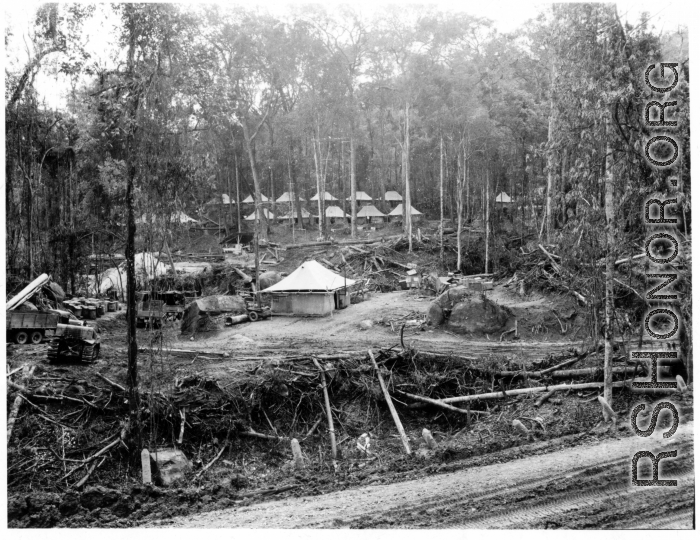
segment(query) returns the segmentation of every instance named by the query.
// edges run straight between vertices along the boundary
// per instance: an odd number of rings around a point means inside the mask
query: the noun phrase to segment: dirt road
[[[317,496],[271,502],[189,516],[157,523],[161,527],[249,528],[549,528],[668,528],[689,529],[693,527],[694,497],[693,452],[693,421],[681,426],[671,439],[663,439],[658,429],[650,439],[630,436],[599,441],[592,436],[588,444],[481,467],[460,469],[455,472],[395,484],[371,486]],[[678,479],[677,487],[633,487],[630,480],[632,455],[641,450],[660,451],[678,450],[678,456],[661,461],[660,479]],[[640,464],[640,478],[649,478],[651,466],[643,460]]]

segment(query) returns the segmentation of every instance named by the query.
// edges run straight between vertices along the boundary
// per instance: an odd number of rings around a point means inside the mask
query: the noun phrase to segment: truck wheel
[[[36,345],[41,343],[43,339],[43,332],[39,330],[36,330],[31,333],[31,343]]]
[[[15,342],[18,344],[23,345],[27,343],[29,339],[29,334],[25,331],[21,330],[16,332],[15,337]]]
[[[251,322],[255,322],[258,321],[259,317],[259,314],[255,311],[251,311],[248,313],[248,317]]]

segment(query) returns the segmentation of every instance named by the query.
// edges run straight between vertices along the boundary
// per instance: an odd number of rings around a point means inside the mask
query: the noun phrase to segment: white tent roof
[[[262,210],[266,218],[270,220],[274,219],[274,216],[272,212],[266,208],[263,208]],[[244,218],[244,220],[254,221],[255,219],[255,211],[251,213],[251,214]]]
[[[312,216],[311,215],[306,209],[302,208],[301,214],[303,219],[304,218],[308,218]],[[281,218],[283,219],[291,219],[291,216],[292,212],[288,213]],[[294,214],[294,218],[297,218],[298,213],[295,209]]]
[[[398,205],[397,206],[397,207],[389,213],[389,216],[399,216],[404,214],[403,204],[402,203]],[[411,214],[414,215],[422,215],[422,213],[411,206]]]
[[[276,199],[277,204],[278,203],[286,203],[291,202],[291,200],[294,200],[294,195],[292,192],[291,196],[292,198],[290,199],[290,192],[284,192],[280,197]],[[304,198],[300,196],[299,199],[301,201],[305,201],[305,199]]]
[[[507,193],[503,192],[501,192],[498,196],[497,194],[495,201],[498,203],[512,203],[512,199],[511,198]]]
[[[349,217],[340,207],[333,205],[326,208],[325,214],[327,218],[345,218]]]
[[[222,193],[221,196],[221,200],[222,204],[229,204],[234,203],[235,205],[235,201],[231,201],[231,200],[228,194]]]
[[[385,193],[384,200],[387,201],[403,201],[402,197],[398,192],[394,191],[388,191]]]
[[[374,217],[384,217],[387,215],[380,211],[373,205],[369,205],[364,207],[357,213],[357,217],[363,217],[367,218]]]
[[[324,193],[324,200],[328,201],[332,201],[339,200],[336,198],[326,191]],[[317,193],[309,200],[313,201],[317,201],[319,198],[318,193]]]
[[[172,213],[167,221],[185,223],[199,223],[196,219],[192,218],[186,214],[182,211],[178,211]],[[150,215],[150,221],[148,214],[144,214],[140,217],[134,221],[138,224],[145,224],[149,222],[154,223],[161,220],[160,217],[153,214]]]
[[[242,204],[250,204],[255,202],[253,195],[250,195],[242,201]],[[268,202],[269,198],[265,196],[265,195],[261,193],[261,201],[264,202]]]
[[[355,280],[347,279],[329,270],[316,261],[312,260],[304,263],[288,276],[276,284],[263,290],[262,292],[280,292],[303,291],[333,291],[344,287],[353,285]]]
[[[366,192],[362,191],[356,191],[356,200],[359,201],[372,201],[373,199]],[[351,197],[347,197],[346,199],[347,201],[351,201]]]

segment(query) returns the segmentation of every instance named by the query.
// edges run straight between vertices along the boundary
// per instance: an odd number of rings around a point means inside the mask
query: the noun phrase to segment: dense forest
[[[554,4],[512,34],[499,33],[489,20],[426,6],[384,6],[368,18],[349,6],[327,10],[314,4],[274,14],[235,6],[186,6],[174,4],[121,4],[110,7],[119,32],[114,66],[94,62],[83,46],[82,29],[94,17],[95,5],[44,4],[35,15],[27,64],[10,63],[6,76],[6,267],[9,285],[25,281],[46,270],[71,293],[91,254],[123,252],[130,238],[136,237],[137,249],[161,250],[165,242],[177,244],[178,227],[166,225],[181,210],[196,216],[210,200],[231,195],[220,218],[229,230],[242,230],[239,201],[251,194],[257,202],[291,191],[295,209],[303,202],[315,214],[323,214],[325,201],[308,201],[317,192],[330,191],[352,218],[351,235],[356,235],[356,191],[364,191],[377,200],[389,189],[404,194],[405,209],[415,205],[430,218],[450,220],[459,231],[470,224],[485,225],[492,254],[486,270],[515,269],[520,246],[533,237],[561,246],[563,266],[592,292],[599,288],[594,262],[609,252],[613,257],[640,253],[646,233],[641,218],[645,198],[671,190],[678,199],[679,235],[690,234],[688,53],[686,32],[657,32],[645,16],[636,25],[622,23],[613,4]],[[670,97],[677,100],[678,127],[666,128],[681,142],[680,157],[670,169],[653,168],[644,157],[644,145],[651,132],[644,122],[644,104],[658,96],[643,82],[646,67],[662,60],[679,62],[680,81]],[[64,110],[47,109],[32,82],[48,62],[73,81]],[[495,196],[504,191],[515,201],[515,213],[505,230],[494,207]],[[446,269],[473,269],[460,244],[456,260],[443,258]],[[264,212],[254,227],[263,238],[269,231]],[[320,220],[319,236],[329,234]],[[411,218],[405,224],[410,242]],[[6,44],[14,30],[6,27]],[[668,177],[680,179],[672,188]]]

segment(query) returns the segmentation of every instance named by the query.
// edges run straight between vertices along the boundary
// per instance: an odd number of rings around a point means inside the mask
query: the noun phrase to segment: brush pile
[[[456,357],[393,347],[374,352],[379,372],[375,369],[367,352],[343,353],[328,355],[279,357],[271,360],[262,358],[254,368],[238,372],[233,380],[219,381],[194,372],[186,376],[172,378],[170,384],[140,388],[139,414],[130,414],[129,397],[124,385],[95,372],[85,372],[81,379],[51,375],[41,364],[31,380],[8,384],[11,399],[24,404],[8,437],[8,487],[31,485],[40,490],[80,488],[96,477],[119,473],[142,448],[175,447],[194,457],[195,473],[216,455],[221,446],[239,437],[274,441],[305,440],[315,435],[323,440],[322,430],[317,430],[329,411],[324,401],[322,378],[325,378],[340,454],[351,452],[356,438],[383,423],[390,426],[384,397],[377,380],[380,373],[408,426],[425,425],[424,409],[451,425],[464,426],[489,419],[495,401],[514,395],[535,401],[554,383],[557,390],[586,389],[598,391],[600,382],[573,383],[577,380],[600,381],[603,374],[596,368],[562,370],[587,357],[593,350],[547,358],[528,369],[512,360],[497,358]],[[623,365],[614,372],[623,384],[636,374],[642,374],[641,366],[627,367]]]

